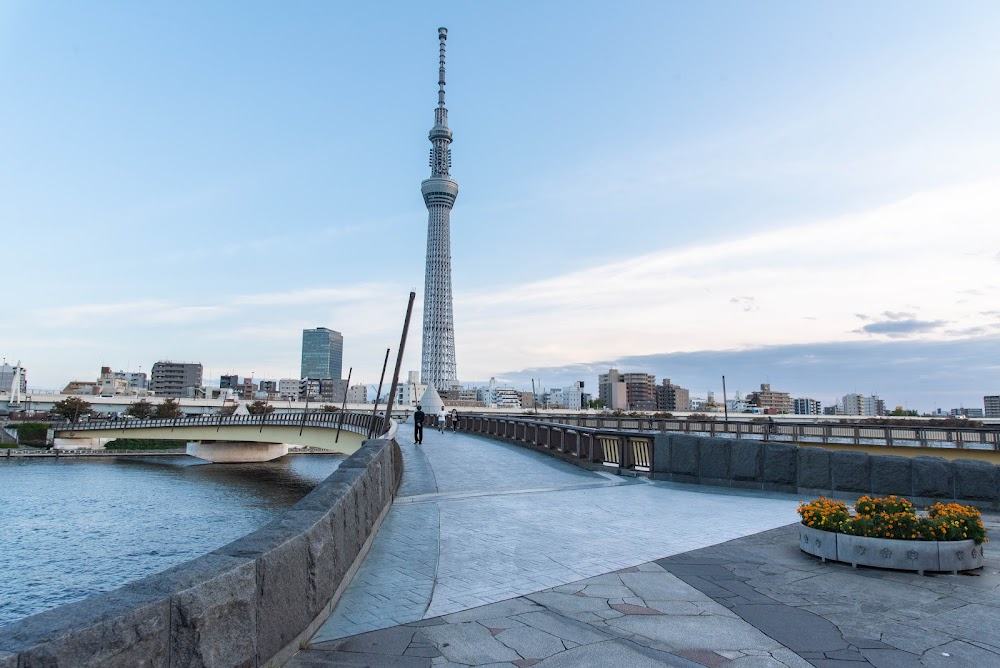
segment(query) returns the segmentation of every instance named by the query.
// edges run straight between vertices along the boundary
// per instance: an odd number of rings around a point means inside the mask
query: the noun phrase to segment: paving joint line
[[[396,498],[393,504],[410,504],[431,503],[441,501],[459,501],[472,498],[529,494],[539,494],[590,489],[616,487],[644,484],[638,480],[628,479],[626,480],[577,484],[546,488],[537,488],[505,490],[450,492],[416,495]]]

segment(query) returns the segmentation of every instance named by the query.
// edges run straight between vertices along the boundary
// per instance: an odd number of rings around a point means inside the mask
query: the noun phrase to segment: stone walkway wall
[[[340,465],[339,469],[279,518],[255,532],[202,557],[112,591],[29,617],[0,629],[0,668],[26,668],[30,666],[61,666],[114,668],[192,666],[260,666],[283,661],[311,636],[329,614],[364,557],[392,501],[399,478],[401,459],[398,445],[392,440],[371,440]]]

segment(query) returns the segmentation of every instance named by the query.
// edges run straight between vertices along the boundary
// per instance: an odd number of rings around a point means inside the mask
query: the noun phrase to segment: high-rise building
[[[637,411],[651,411],[656,410],[656,381],[654,375],[643,373],[634,372],[621,374],[626,386],[626,397],[628,410]]]
[[[349,387],[347,394],[347,403],[352,404],[364,404],[368,402],[368,398],[367,396],[368,390],[367,385],[361,384]]]
[[[123,380],[127,383],[129,390],[139,391],[148,389],[148,382],[147,375],[143,372],[131,372],[119,371],[114,374],[115,379]]]
[[[17,378],[18,391],[22,394],[27,392],[26,370],[18,364],[13,366],[5,362],[0,367],[0,392],[10,393],[14,390],[15,380]]]
[[[343,337],[341,333],[324,327],[303,330],[301,366],[300,378],[321,379],[341,379],[342,375],[343,351]]]
[[[437,390],[448,389],[458,384],[455,349],[451,271],[450,228],[450,212],[458,195],[458,184],[450,177],[452,132],[448,126],[448,112],[445,106],[445,48],[448,29],[439,28],[439,78],[438,104],[435,110],[435,122],[428,136],[432,146],[430,154],[431,177],[422,182],[421,190],[428,213],[428,222],[422,344],[421,381],[425,384],[433,384]]]
[[[853,416],[869,416],[867,417],[886,415],[885,403],[877,395],[865,396],[854,393],[843,396],[842,403],[842,414]]]
[[[822,409],[822,405],[820,401],[809,398],[797,398],[793,400],[793,413],[799,415],[819,415],[823,413]]]
[[[176,398],[188,396],[195,390],[202,386],[203,372],[202,364],[166,361],[158,361],[152,366],[150,385],[150,390],[158,396]]]
[[[1000,418],[1000,395],[988,395],[984,397],[984,417],[989,418]]]
[[[689,390],[676,385],[672,384],[669,378],[664,378],[660,385],[656,386],[656,409],[666,411],[686,411],[690,410],[690,395]]]
[[[613,410],[625,410],[627,407],[627,387],[623,376],[617,369],[611,368],[607,374],[601,374],[598,380],[599,400],[603,403],[606,408]]]
[[[760,384],[760,391],[751,393],[748,401],[751,405],[769,413],[780,414],[787,414],[791,413],[793,407],[791,398],[789,393],[772,391],[769,384]]]
[[[278,394],[281,399],[296,401],[299,399],[300,393],[300,379],[290,379],[287,378],[278,380]]]

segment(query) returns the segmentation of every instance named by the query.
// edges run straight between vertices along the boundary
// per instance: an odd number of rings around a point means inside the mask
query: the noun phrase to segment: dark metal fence
[[[629,470],[648,471],[653,469],[653,438],[656,432],[677,432],[698,436],[796,443],[873,445],[877,446],[1000,450],[1000,429],[971,429],[918,426],[887,426],[864,424],[826,424],[818,423],[707,421],[628,417],[546,416],[542,419],[486,414],[461,414],[458,428],[467,432],[541,447],[597,464]]]

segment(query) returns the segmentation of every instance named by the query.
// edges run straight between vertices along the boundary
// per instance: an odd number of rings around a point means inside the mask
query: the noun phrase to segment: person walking
[[[451,427],[453,433],[457,433],[457,428],[459,420],[457,409],[453,409],[450,416],[451,420]]]
[[[414,440],[416,445],[422,444],[424,420],[425,420],[425,414],[422,410],[421,406],[417,404],[417,409],[414,415]]]
[[[442,434],[446,426],[447,420],[448,415],[444,406],[441,406],[438,415],[438,429]]]

